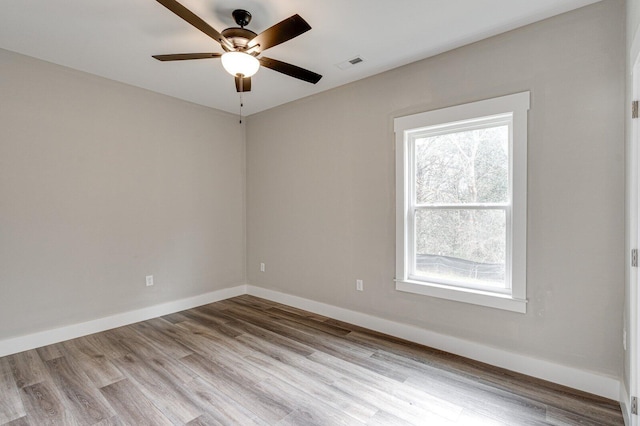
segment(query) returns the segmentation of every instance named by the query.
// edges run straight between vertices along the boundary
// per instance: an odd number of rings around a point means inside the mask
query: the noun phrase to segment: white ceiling
[[[253,19],[248,28],[258,33],[297,12],[313,27],[311,31],[267,51],[263,55],[304,67],[324,76],[315,86],[263,68],[252,78],[252,91],[244,94],[244,114],[248,115],[357,80],[567,11],[599,1],[594,0],[300,0],[180,0],[184,5],[219,31],[235,25],[231,16],[232,9],[242,8],[252,12]],[[239,99],[232,77],[225,72],[218,59],[169,62],[158,62],[150,55],[195,52],[223,52],[218,44],[153,0],[3,0],[0,16],[0,48],[13,51],[203,105],[235,113],[239,111]],[[335,66],[358,55],[365,61],[345,71]]]

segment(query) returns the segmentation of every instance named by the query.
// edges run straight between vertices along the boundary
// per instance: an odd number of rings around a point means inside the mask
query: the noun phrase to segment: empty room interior
[[[243,0],[45,1],[6,0],[0,12],[0,425],[187,425],[640,425],[637,413],[640,332],[638,316],[638,103],[640,96],[640,0],[516,0],[299,2]]]

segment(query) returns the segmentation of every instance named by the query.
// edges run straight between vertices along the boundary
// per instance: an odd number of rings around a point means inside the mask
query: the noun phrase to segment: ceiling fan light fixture
[[[246,78],[254,75],[258,71],[260,64],[257,58],[244,52],[233,51],[224,53],[221,58],[222,64],[225,70],[231,75],[236,76],[241,75]]]
[[[291,64],[262,56],[260,59],[255,58],[266,50],[295,38],[310,30],[311,26],[301,17],[296,14],[268,28],[259,34],[244,27],[251,21],[251,15],[247,10],[237,9],[231,14],[239,27],[227,28],[220,33],[184,6],[177,0],[156,0],[162,5],[182,19],[220,44],[225,53],[185,53],[161,55],[152,55],[158,61],[173,61],[216,58],[220,58],[225,70],[234,77],[237,92],[251,92],[251,78],[262,66],[269,69],[300,80],[315,84],[323,77],[319,74]]]

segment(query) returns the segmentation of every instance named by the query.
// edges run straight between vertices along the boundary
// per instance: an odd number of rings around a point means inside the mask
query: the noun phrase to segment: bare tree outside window
[[[415,159],[415,274],[457,281],[462,279],[488,285],[504,286],[506,258],[506,211],[503,207],[509,200],[509,127],[505,125],[494,126],[434,135],[415,139],[414,151]]]

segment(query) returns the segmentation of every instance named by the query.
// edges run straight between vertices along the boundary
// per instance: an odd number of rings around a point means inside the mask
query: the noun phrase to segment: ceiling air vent
[[[365,61],[364,60],[361,56],[357,56],[353,58],[335,65],[341,70],[345,70]]]

